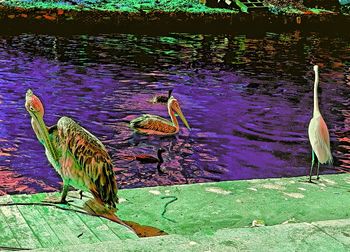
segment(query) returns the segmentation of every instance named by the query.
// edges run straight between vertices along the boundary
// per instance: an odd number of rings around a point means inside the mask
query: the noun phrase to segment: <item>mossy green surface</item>
[[[178,244],[184,248],[198,245],[198,251],[208,246],[219,249],[232,246],[240,250],[247,246],[254,249],[255,243],[278,249],[284,248],[288,251],[293,251],[294,246],[300,246],[305,249],[316,249],[322,239],[322,245],[342,252],[345,246],[342,240],[349,236],[350,224],[350,174],[345,174],[321,176],[320,180],[313,183],[307,183],[307,177],[237,181],[142,188],[120,190],[119,194],[120,200],[118,215],[121,219],[159,228],[167,232],[169,236],[148,242],[133,242],[135,237],[130,236],[130,231],[124,227],[113,226],[121,241],[127,239],[134,239],[127,242],[130,249],[150,243],[145,251],[150,251],[157,245],[157,251],[165,244],[173,248]],[[70,233],[75,236],[81,233],[92,236],[91,232],[104,241],[113,241],[102,228],[107,226],[111,227],[107,220],[101,222],[100,218],[87,216],[64,211],[50,207],[40,206],[19,206],[10,211],[3,205],[0,209],[0,223],[6,223],[12,227],[12,233],[16,233],[16,225],[11,223],[4,217],[14,214],[13,210],[21,212],[28,225],[32,225],[31,229],[40,231],[39,226],[42,221],[34,219],[41,217],[45,219],[51,227],[59,226],[66,229],[61,235]],[[0,202],[6,202],[10,199],[15,202],[39,202],[48,196],[47,192],[33,195],[16,195],[0,197]],[[0,244],[12,245],[18,246],[8,233]],[[79,246],[93,241],[74,238]],[[59,240],[63,242],[62,247],[75,245],[73,241]],[[86,227],[77,227],[79,218],[88,223]],[[71,204],[78,206],[84,202],[76,198],[69,198],[75,200]],[[31,238],[40,238],[43,234],[48,240],[51,233],[46,232]],[[15,219],[18,223],[21,215],[15,214]],[[24,231],[25,227],[23,222],[18,228]],[[115,246],[125,246],[120,241]],[[27,239],[31,240],[30,236],[27,232]],[[277,243],[287,244],[282,246]]]
[[[198,232],[203,232],[209,235],[222,228],[243,227],[251,226],[254,220],[262,220],[267,226],[280,224],[286,222],[307,222],[348,218],[350,214],[350,175],[332,175],[322,176],[320,181],[313,183],[306,182],[306,177],[278,179],[235,181],[178,186],[151,188],[142,188],[134,190],[122,190],[119,195],[126,200],[120,205],[119,216],[125,219],[130,219],[149,225],[153,224],[170,233],[188,235]],[[170,199],[163,196],[174,196],[178,199],[167,206],[167,210],[164,216],[161,215],[166,202]]]
[[[322,251],[333,252],[347,252],[350,248],[349,230],[350,226],[350,220],[346,219],[334,221],[323,221],[311,223],[301,223],[287,224],[272,226],[266,226],[254,228],[245,228],[223,229],[216,232],[212,235],[196,234],[192,236],[171,235],[144,239],[119,241],[98,243],[73,246],[57,246],[53,248],[39,251],[76,251],[92,252],[99,251],[120,251],[131,252],[148,251],[152,252],[185,251],[197,252],[210,251],[221,252],[248,251],[269,252],[274,251],[283,252],[290,251],[294,252],[297,251],[318,252]]]
[[[120,200],[118,215],[122,219],[135,221],[141,224],[155,226],[162,229],[171,234],[178,234],[187,235],[199,232],[212,233],[222,228],[245,227],[251,226],[254,220],[262,220],[267,226],[279,224],[286,222],[307,222],[348,218],[350,214],[350,177],[347,173],[342,175],[324,175],[315,183],[308,183],[306,177],[256,180],[231,181],[199,184],[166,186],[120,190],[119,194]],[[30,196],[13,195],[12,199],[16,202],[21,202],[25,197],[27,201],[36,202],[47,195],[43,193]]]

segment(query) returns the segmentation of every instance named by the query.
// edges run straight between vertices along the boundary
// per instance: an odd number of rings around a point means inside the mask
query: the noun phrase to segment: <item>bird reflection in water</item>
[[[163,148],[159,148],[157,151],[157,157],[147,154],[141,154],[133,156],[124,156],[120,158],[122,159],[131,161],[138,161],[142,164],[158,163],[157,164],[157,171],[161,174],[163,174],[165,171],[166,170],[162,167],[161,166],[164,161],[162,155],[165,151]]]

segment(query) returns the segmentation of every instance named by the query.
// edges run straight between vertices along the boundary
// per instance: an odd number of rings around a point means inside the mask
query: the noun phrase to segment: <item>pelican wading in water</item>
[[[318,70],[318,66],[316,64],[314,67],[315,76],[314,89],[314,103],[313,116],[309,124],[308,131],[309,138],[312,149],[312,162],[310,170],[309,178],[309,182],[311,182],[312,175],[315,158],[315,154],[318,160],[317,173],[317,179],[319,179],[319,164],[332,164],[333,160],[330,148],[330,139],[328,129],[326,124],[320,112],[318,102],[318,97],[317,92],[319,80]]]
[[[168,101],[167,105],[169,114],[171,118],[171,121],[165,119],[159,116],[154,115],[146,114],[134,119],[130,122],[130,126],[135,132],[144,134],[153,135],[162,135],[164,136],[173,135],[179,132],[179,124],[177,119],[175,113],[179,116],[187,128],[190,129],[187,121],[182,112],[178,101],[172,96],[171,96]]]

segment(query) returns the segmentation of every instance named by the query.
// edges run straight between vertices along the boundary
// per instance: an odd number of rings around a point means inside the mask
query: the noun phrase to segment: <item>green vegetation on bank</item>
[[[166,0],[67,0],[63,1],[47,0],[3,0],[0,4],[7,7],[17,7],[28,8],[49,9],[76,10],[97,10],[101,11],[124,12],[132,13],[158,11],[163,12],[178,12],[201,13],[237,13],[237,11],[233,10],[217,8],[210,8],[205,6],[205,5],[193,0],[174,0],[170,1]]]

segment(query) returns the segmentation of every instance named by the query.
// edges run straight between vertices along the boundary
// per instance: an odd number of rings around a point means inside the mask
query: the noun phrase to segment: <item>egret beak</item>
[[[181,110],[182,109],[180,109],[176,111],[177,114],[181,119],[185,125],[190,131],[191,129],[188,123]]]

